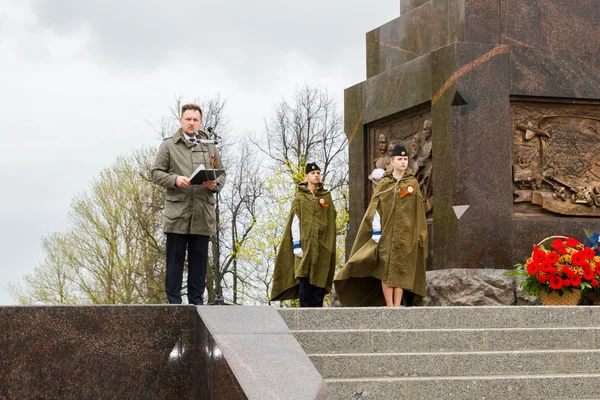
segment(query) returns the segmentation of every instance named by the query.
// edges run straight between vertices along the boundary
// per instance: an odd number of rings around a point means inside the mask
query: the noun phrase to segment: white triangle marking
[[[462,205],[460,206],[453,206],[454,211],[457,217],[457,219],[460,219],[462,216],[470,206],[471,205]]]

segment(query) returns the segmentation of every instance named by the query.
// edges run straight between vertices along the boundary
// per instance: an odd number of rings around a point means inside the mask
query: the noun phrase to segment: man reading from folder
[[[182,107],[180,120],[181,128],[171,137],[164,140],[160,147],[151,171],[152,181],[166,189],[164,213],[164,231],[166,235],[166,270],[165,289],[169,304],[182,304],[181,292],[185,257],[187,249],[188,271],[187,294],[189,304],[203,305],[203,296],[206,284],[206,273],[209,237],[216,233],[215,208],[215,197],[213,191],[218,190],[225,184],[225,173],[216,180],[208,180],[199,185],[191,184],[189,177],[202,163],[208,169],[223,169],[221,158],[218,150],[214,144],[208,142],[207,134],[199,130],[202,122],[202,112],[199,106],[194,104],[187,104]]]

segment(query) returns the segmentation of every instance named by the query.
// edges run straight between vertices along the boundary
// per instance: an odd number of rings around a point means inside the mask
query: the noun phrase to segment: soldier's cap
[[[313,171],[320,171],[320,170],[319,166],[315,163],[308,163],[306,164],[305,173],[307,174]]]
[[[408,156],[408,154],[405,147],[401,145],[396,145],[393,149],[391,155],[391,157],[400,156]]]

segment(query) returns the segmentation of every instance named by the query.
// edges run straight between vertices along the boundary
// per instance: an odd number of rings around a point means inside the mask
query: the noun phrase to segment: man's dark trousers
[[[170,304],[182,304],[181,291],[186,248],[188,256],[188,282],[187,286],[188,298],[189,303],[199,305],[204,303],[202,297],[204,293],[206,285],[206,276],[209,236],[186,234],[166,233],[167,238],[166,243],[166,271],[165,288],[168,300]]]
[[[323,307],[323,301],[326,294],[326,290],[317,286],[310,284],[309,278],[299,278],[300,282],[299,287],[299,293],[300,307]]]

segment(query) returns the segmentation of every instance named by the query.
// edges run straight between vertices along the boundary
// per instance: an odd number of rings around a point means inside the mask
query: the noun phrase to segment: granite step
[[[495,329],[434,329],[334,330],[293,330],[293,334],[307,354],[336,354],[359,353],[462,352],[507,351],[577,349],[598,349],[600,341],[600,328],[525,328]]]
[[[600,306],[560,307],[530,306],[511,306],[479,307],[411,307],[389,308],[383,307],[347,308],[279,309],[280,314],[291,330],[401,329],[433,329],[530,328],[545,328],[600,327]]]
[[[543,350],[539,351],[477,352],[406,353],[334,354],[311,354],[310,357],[314,365],[324,378],[373,378],[406,377],[474,376],[491,375],[517,375],[575,373],[600,373],[600,350]]]
[[[455,399],[464,400],[479,399],[491,400],[522,399],[598,399],[600,392],[600,374],[596,373],[586,374],[547,374],[523,376],[484,376],[438,377],[434,378],[422,377],[390,378],[326,379],[328,387],[339,399],[384,400],[389,400]]]
[[[340,399],[549,399],[600,399],[600,307],[565,307],[521,306],[517,307],[448,307],[284,309],[278,311],[304,350],[325,379],[330,389]]]

